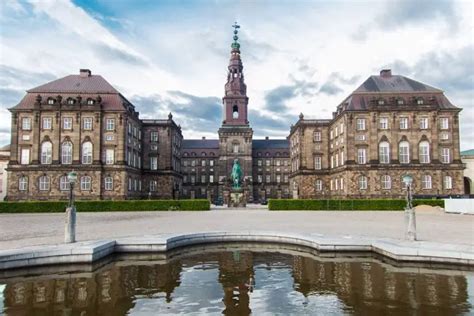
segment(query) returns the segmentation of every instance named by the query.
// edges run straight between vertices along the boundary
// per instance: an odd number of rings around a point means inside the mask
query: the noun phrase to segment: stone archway
[[[473,189],[474,189],[472,185],[472,180],[468,177],[464,177],[464,194],[465,194],[469,195],[474,194]]]

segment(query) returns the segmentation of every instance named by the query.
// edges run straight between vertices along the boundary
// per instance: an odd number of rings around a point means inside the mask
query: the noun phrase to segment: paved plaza
[[[404,239],[404,212],[388,211],[290,211],[269,212],[265,207],[256,206],[244,209],[215,208],[208,212],[121,212],[99,213],[78,213],[77,222],[77,240],[82,241],[151,235],[163,233],[180,233],[222,231],[275,231],[287,233],[316,233],[328,236],[351,236],[355,237]],[[39,245],[50,245],[64,242],[64,214],[0,214],[0,250]],[[435,242],[468,245],[474,245],[474,216],[470,215],[446,214],[440,211],[428,210],[419,210],[417,214],[417,231],[419,240]]]

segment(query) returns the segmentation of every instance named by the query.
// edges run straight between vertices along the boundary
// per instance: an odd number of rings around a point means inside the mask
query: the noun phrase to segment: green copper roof
[[[464,156],[474,156],[474,149],[469,149],[471,150],[466,150],[461,152],[461,155]]]
[[[240,44],[238,42],[234,42],[231,44],[231,48],[235,49],[239,49],[240,48]]]

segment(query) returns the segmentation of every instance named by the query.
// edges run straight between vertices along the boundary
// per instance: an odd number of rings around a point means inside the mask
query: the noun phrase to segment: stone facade
[[[459,116],[460,109],[451,104],[442,91],[401,76],[392,76],[391,70],[383,70],[379,76],[372,76],[338,106],[332,120],[306,120],[302,114],[299,120],[291,129],[290,136],[292,171],[290,178],[293,197],[306,198],[339,197],[344,198],[365,198],[404,197],[405,187],[402,181],[403,175],[411,175],[414,180],[413,184],[414,194],[421,196],[449,196],[463,194],[463,165],[460,160],[459,131]]]
[[[68,198],[69,184],[65,181],[68,173],[73,170],[77,172],[78,176],[75,193],[77,199],[118,199],[143,198],[148,196],[143,180],[144,173],[157,175],[159,179],[163,172],[169,174],[173,180],[169,186],[163,186],[163,190],[157,190],[157,197],[174,197],[173,187],[180,185],[179,166],[181,130],[172,120],[171,116],[164,122],[153,123],[140,120],[134,106],[100,76],[91,74],[91,70],[81,70],[79,75],[70,75],[30,90],[17,106],[10,109],[12,114],[11,153],[8,169],[9,179],[7,200],[53,199],[59,200]],[[150,172],[143,167],[143,160],[147,160],[150,154],[148,144],[142,137],[144,126],[147,132],[151,125],[162,128],[160,152],[164,155],[157,170]],[[148,150],[144,155],[144,144]],[[172,154],[172,159],[164,159]]]

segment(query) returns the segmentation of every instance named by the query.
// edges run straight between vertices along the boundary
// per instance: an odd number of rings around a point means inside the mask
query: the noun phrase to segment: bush
[[[194,200],[134,200],[112,201],[79,201],[75,202],[76,208],[78,212],[101,212],[124,211],[199,211],[210,210],[210,202],[205,199],[196,199]],[[45,213],[64,212],[67,205],[66,201],[35,201],[33,202],[0,202],[0,213]]]
[[[350,210],[379,210],[383,211],[388,210],[404,210],[406,205],[406,201],[402,199],[374,199],[334,200],[329,199],[325,200],[299,199],[270,199],[268,204],[269,210]],[[413,200],[413,206],[422,205],[427,205],[444,207],[444,200],[431,200],[426,199],[422,200]]]

